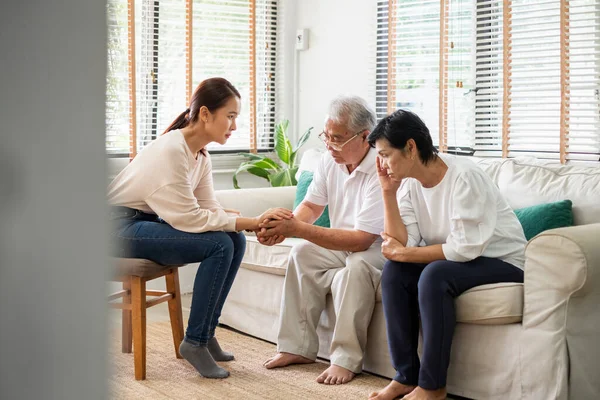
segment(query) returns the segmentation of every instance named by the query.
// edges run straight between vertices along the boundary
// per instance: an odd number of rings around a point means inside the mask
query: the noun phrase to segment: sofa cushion
[[[456,299],[456,308],[457,322],[476,324],[507,324],[521,321],[523,309],[523,285],[519,283],[500,283],[498,284],[484,285],[475,287],[465,292]],[[246,251],[241,267],[247,269],[276,275],[285,276],[288,258],[291,248],[295,245],[301,243],[305,239],[287,238],[282,243],[272,246],[265,246],[259,243],[256,237],[248,236],[247,240]],[[376,301],[381,303],[381,284],[376,291]]]
[[[267,246],[260,244],[255,236],[247,236],[246,248],[244,257],[242,262],[241,267],[246,269],[278,275],[285,276],[287,266],[287,262],[290,251],[293,246],[303,241],[303,239],[293,238],[287,238],[279,244],[272,246]]]
[[[523,283],[499,283],[478,286],[466,291],[455,300],[457,322],[474,324],[493,325],[508,324],[522,321],[523,307]]]
[[[457,322],[464,323],[486,325],[496,325],[516,323],[522,321],[523,305],[523,283],[499,283],[478,286],[466,291],[455,300]],[[381,303],[381,286],[379,286],[376,295],[376,301]]]
[[[547,230],[556,228],[572,226],[573,224],[572,202],[569,199],[557,202],[542,204],[515,210],[515,213],[524,230],[525,236],[528,241],[540,233]]]
[[[303,171],[300,176],[298,180],[295,199],[294,204],[294,209],[303,201],[309,187],[313,179],[313,172],[307,171]],[[330,220],[328,210],[328,206],[326,206],[323,212],[319,218],[315,221],[313,225],[324,227],[330,227]]]

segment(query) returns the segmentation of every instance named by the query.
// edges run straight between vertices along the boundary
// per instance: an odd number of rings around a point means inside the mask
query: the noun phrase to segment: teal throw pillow
[[[564,200],[562,201],[537,205],[516,210],[515,213],[523,228],[525,236],[528,241],[535,236],[543,231],[556,228],[573,226],[572,200]]]
[[[303,171],[300,176],[297,185],[296,194],[294,204],[294,209],[302,202],[313,179],[313,173],[309,171]],[[326,206],[323,212],[319,218],[314,222],[314,225],[330,228],[330,221],[328,211],[328,206]]]

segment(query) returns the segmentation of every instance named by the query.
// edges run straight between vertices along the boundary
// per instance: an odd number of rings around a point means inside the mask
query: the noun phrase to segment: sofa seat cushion
[[[477,286],[465,292],[456,299],[456,308],[457,322],[462,323],[495,325],[515,323],[522,321],[523,305],[523,283],[500,283]],[[247,241],[245,255],[240,268],[281,276],[285,276],[289,254],[294,245],[301,243],[305,239],[293,238],[287,238],[282,243],[272,246],[265,246],[259,243],[255,236],[247,236]],[[381,285],[379,285],[376,295],[376,301],[381,303]]]
[[[478,286],[466,291],[455,300],[457,322],[462,323],[489,325],[496,325],[516,323],[522,321],[523,305],[523,283],[499,283]],[[381,302],[381,286],[379,286],[376,296],[377,301]]]
[[[259,243],[256,236],[246,236],[247,240],[245,254],[241,266],[241,268],[278,275],[285,276],[287,266],[287,262],[290,251],[293,246],[303,241],[303,239],[295,238],[287,238],[282,242],[273,246],[265,246]]]
[[[495,325],[515,323],[522,321],[524,292],[522,283],[514,283],[502,283],[483,285],[475,287],[465,292],[455,300],[457,315],[457,322],[465,323],[489,325]]]

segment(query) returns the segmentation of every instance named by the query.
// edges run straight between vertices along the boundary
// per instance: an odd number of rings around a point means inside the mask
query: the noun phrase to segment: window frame
[[[235,154],[241,152],[254,152],[265,153],[272,152],[274,148],[275,130],[277,114],[277,92],[278,74],[281,69],[277,62],[277,54],[280,41],[278,37],[279,29],[279,0],[248,0],[251,37],[248,44],[251,49],[251,64],[253,69],[249,78],[251,82],[251,109],[243,113],[254,126],[247,147],[239,148],[209,149],[212,155],[227,154]],[[107,158],[133,158],[142,147],[141,130],[138,121],[133,121],[132,114],[139,121],[139,101],[132,99],[131,80],[139,84],[131,70],[131,64],[135,64],[135,45],[136,39],[142,43],[145,39],[136,35],[135,22],[135,2],[140,0],[121,0],[127,4],[128,12],[127,30],[129,36],[132,31],[134,36],[128,40],[128,54],[122,54],[127,58],[129,66],[129,99],[128,103],[130,131],[124,136],[129,136],[130,148],[128,153],[124,148],[119,151],[111,151],[107,146],[105,152]],[[154,43],[151,53],[154,77],[158,78],[158,42],[160,38],[160,0],[142,0],[153,3],[155,12],[153,16],[143,16],[151,26],[152,37],[148,39]],[[190,38],[192,26],[191,19],[194,0],[183,0],[186,5],[185,23],[186,27],[186,56],[182,61],[188,69],[186,81],[188,100],[193,90],[191,76],[193,68],[193,56],[188,48],[192,46]],[[157,78],[153,81],[154,93],[154,101],[150,100],[152,114],[144,118],[154,121],[144,143],[147,143],[160,135],[166,127],[157,125],[158,115],[157,100],[159,88]],[[264,29],[257,33],[257,8],[265,12],[260,16]],[[264,50],[257,46],[257,34],[263,34],[262,41],[268,44]],[[264,70],[257,71],[256,58],[261,58],[261,65]],[[257,121],[264,127],[259,135],[256,128]],[[136,145],[132,148],[132,130],[134,128]],[[109,89],[110,65],[107,77],[107,94]],[[265,112],[258,114],[257,101]],[[257,80],[267,88],[256,88]],[[109,123],[107,114],[106,118],[107,132]],[[260,82],[259,74],[265,75]],[[135,107],[135,112],[131,113],[131,107]],[[105,146],[109,143],[106,138]],[[107,15],[107,21],[111,17]]]

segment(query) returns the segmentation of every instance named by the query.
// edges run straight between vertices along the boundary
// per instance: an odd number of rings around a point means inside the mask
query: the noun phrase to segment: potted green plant
[[[268,180],[273,187],[286,186],[293,186],[297,185],[297,181],[295,177],[298,167],[296,160],[298,151],[310,137],[310,133],[313,128],[309,128],[299,139],[294,149],[287,135],[287,131],[289,124],[289,120],[285,120],[276,125],[275,131],[275,151],[279,159],[278,162],[266,156],[250,153],[238,153],[247,159],[238,168],[233,175],[233,184],[236,189],[240,189],[237,179],[237,174],[244,171]]]

